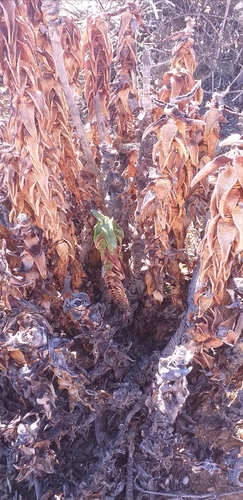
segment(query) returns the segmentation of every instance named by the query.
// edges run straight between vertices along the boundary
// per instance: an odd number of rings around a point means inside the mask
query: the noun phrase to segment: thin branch
[[[150,5],[151,5],[152,9],[154,13],[155,19],[158,20],[159,18],[158,12],[156,7],[152,0],[148,0]]]
[[[217,60],[220,54],[221,49],[221,45],[223,38],[225,27],[227,20],[228,15],[230,6],[231,4],[231,0],[227,0],[225,12],[223,20],[220,31],[219,36],[218,43],[218,47],[216,55],[216,60]]]
[[[231,0],[227,0],[225,12],[223,20],[219,34],[218,42],[218,46],[214,63],[212,74],[212,91],[214,91],[214,77],[216,64],[220,54],[221,50],[221,46],[223,38],[225,27],[227,20],[228,15],[231,3]]]

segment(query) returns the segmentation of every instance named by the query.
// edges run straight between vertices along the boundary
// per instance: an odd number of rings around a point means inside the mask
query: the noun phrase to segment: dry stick
[[[240,58],[243,48],[242,46],[241,48],[238,52],[236,58],[234,62],[235,66],[237,66],[235,65],[239,62],[238,61]],[[239,72],[242,72],[242,68],[241,71]]]
[[[185,500],[189,499],[202,500],[217,500],[218,498],[222,498],[226,496],[239,494],[239,493],[243,492],[243,489],[236,491],[227,492],[223,493],[218,493],[198,494],[186,493],[178,492],[174,493],[164,492],[152,492],[148,490],[145,490],[139,486],[135,479],[134,483],[134,487],[139,491],[146,494],[158,496],[163,497],[167,497],[168,499],[174,498],[177,500]]]
[[[145,49],[143,52],[142,61],[143,59],[143,94],[142,103],[144,110],[147,115],[151,114],[152,106],[150,90],[150,55],[149,50]]]
[[[102,0],[97,0],[99,5],[101,9],[101,11],[102,9],[104,13],[105,11],[105,9],[102,2],[100,1]]]
[[[101,143],[107,143],[106,136],[106,130],[105,123],[99,96],[99,93],[97,92],[93,100],[94,102],[94,106],[96,117],[97,123],[98,133]]]
[[[239,72],[236,77],[235,77],[233,81],[229,86],[228,88],[230,89],[231,87],[237,80],[240,76],[243,76],[243,69],[241,68]],[[243,91],[243,90],[236,90],[238,91],[233,91],[228,93],[233,93],[233,92],[237,93],[237,96],[232,99],[232,103],[233,102],[239,98],[242,95]],[[243,47],[242,47],[237,56],[236,60],[235,61],[235,65],[238,60],[240,56],[243,49]]]
[[[72,118],[78,136],[80,140],[81,146],[85,154],[90,171],[95,175],[97,179],[100,179],[100,173],[94,161],[89,143],[86,136],[83,124],[80,117],[79,110],[70,87],[68,77],[63,58],[63,51],[61,46],[59,29],[57,24],[59,21],[59,0],[43,0],[42,9],[46,13],[46,17],[53,53],[54,62],[57,74],[60,80]]]
[[[134,488],[133,479],[134,481],[133,472],[134,459],[135,445],[136,431],[133,425],[128,435],[128,457],[126,469],[126,495],[125,500],[134,500],[134,496],[133,494]],[[143,396],[140,401],[136,402],[132,408],[126,416],[125,421],[125,425],[128,426],[136,413],[140,411],[141,407],[144,402]]]
[[[158,12],[156,7],[152,0],[148,0],[150,5],[151,5],[153,11],[155,16],[155,19],[158,20],[159,18]]]
[[[238,94],[237,96],[232,99],[232,102],[236,101],[243,93],[243,90],[241,90]]]
[[[180,324],[174,335],[172,337],[167,345],[162,352],[162,357],[167,357],[171,356],[175,348],[179,345],[185,340],[186,343],[188,340],[188,333],[189,325],[188,320],[189,314],[195,312],[196,307],[194,301],[194,295],[199,277],[200,263],[199,258],[196,266],[189,286],[187,304],[188,306],[186,311],[182,315]],[[194,350],[196,347],[191,344],[189,348]]]
[[[134,500],[134,494],[133,496],[134,487],[133,476],[134,456],[135,446],[134,442],[135,438],[135,433],[132,429],[128,436],[129,441],[128,448],[128,457],[126,469],[126,495],[125,500]]]
[[[96,117],[98,133],[101,143],[101,145],[108,145],[108,143],[106,135],[106,130],[104,118],[100,101],[100,97],[98,91],[93,99]],[[104,177],[101,171],[101,174],[99,180],[99,192],[101,196],[102,200],[105,200],[104,181]],[[107,215],[109,215],[110,214],[106,211]],[[106,208],[108,208],[107,205]]]
[[[216,54],[215,60],[214,61],[214,65],[212,73],[212,90],[214,93],[214,77],[215,67],[220,54],[221,49],[221,45],[224,33],[224,31],[230,6],[231,4],[231,0],[227,0],[227,1],[224,18],[222,23],[219,35],[218,44],[218,48]]]

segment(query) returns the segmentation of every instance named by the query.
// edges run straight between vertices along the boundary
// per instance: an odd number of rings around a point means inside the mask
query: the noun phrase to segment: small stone
[[[188,485],[189,481],[189,477],[188,476],[184,476],[182,480],[183,485],[186,485],[184,486]]]

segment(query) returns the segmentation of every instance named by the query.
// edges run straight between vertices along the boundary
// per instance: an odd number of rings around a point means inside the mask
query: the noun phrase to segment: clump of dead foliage
[[[176,10],[175,2],[149,2],[105,5],[86,16],[84,5],[80,27],[65,14],[61,17],[58,0],[0,0],[0,69],[5,90],[0,150],[0,258],[1,276],[0,319],[0,434],[1,438],[0,489],[2,499],[75,500],[106,499],[130,500],[159,497],[209,499],[243,495],[242,366],[243,287],[242,270],[243,232],[243,136],[237,131],[223,139],[221,131],[228,119],[237,120],[241,114],[230,100],[232,89],[239,79],[238,66],[240,59],[235,52],[235,74],[221,90],[217,67],[225,47],[239,45],[240,36],[233,36],[227,23],[228,15],[235,16],[238,8],[235,2],[218,2],[221,19],[215,54],[208,52],[203,62],[200,35],[204,49],[210,45],[206,36],[216,36],[218,24],[211,21],[212,7],[206,2],[181,2],[179,14],[171,25],[167,21]],[[202,70],[207,57],[211,58],[211,93]],[[154,73],[164,65],[156,53],[167,54],[167,68],[159,75]],[[240,29],[241,20],[235,18],[235,32]],[[201,32],[193,13],[202,19]]]

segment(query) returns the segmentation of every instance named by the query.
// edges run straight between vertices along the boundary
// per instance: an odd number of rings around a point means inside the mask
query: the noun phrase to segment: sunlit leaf
[[[227,164],[229,162],[229,158],[228,157],[224,155],[220,155],[213,160],[206,164],[197,174],[192,181],[191,186],[192,187],[194,186],[206,176],[207,176],[222,166]]]

